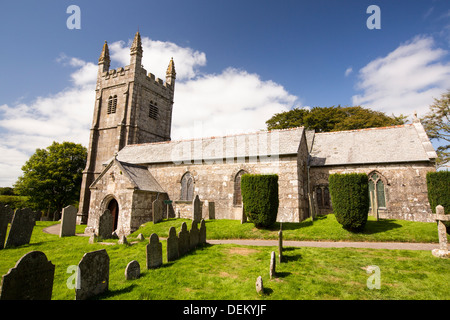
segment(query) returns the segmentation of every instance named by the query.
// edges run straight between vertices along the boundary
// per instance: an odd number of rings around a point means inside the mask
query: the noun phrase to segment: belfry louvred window
[[[108,99],[108,103],[107,114],[112,114],[116,113],[117,105],[117,95],[113,95],[115,96],[110,96]]]

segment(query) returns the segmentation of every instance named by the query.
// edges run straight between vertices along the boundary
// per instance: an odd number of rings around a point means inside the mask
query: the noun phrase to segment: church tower
[[[173,102],[176,74],[173,59],[170,60],[166,73],[166,82],[147,72],[142,65],[143,48],[140,35],[137,31],[130,49],[130,65],[110,71],[110,59],[108,45],[105,41],[98,63],[98,70],[93,118],[89,142],[87,163],[83,175],[80,198],[78,218],[79,223],[86,223],[89,212],[90,192],[89,187],[102,171],[105,165],[124,147],[129,144],[137,144],[166,141],[170,141]]]

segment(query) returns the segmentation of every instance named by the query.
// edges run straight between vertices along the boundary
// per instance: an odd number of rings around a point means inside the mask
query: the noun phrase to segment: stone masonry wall
[[[385,186],[386,210],[379,210],[380,218],[397,219],[416,221],[431,222],[435,221],[430,217],[431,211],[428,199],[426,177],[427,172],[436,170],[432,163],[419,163],[399,164],[367,165],[355,165],[320,167],[312,167],[310,170],[310,182],[311,190],[314,190],[314,186],[322,184],[328,184],[328,175],[335,173],[364,173],[369,174],[375,171],[382,175],[387,182]]]

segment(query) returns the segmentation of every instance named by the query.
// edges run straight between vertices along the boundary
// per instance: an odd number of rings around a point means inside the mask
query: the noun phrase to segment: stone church
[[[426,173],[435,170],[436,154],[420,122],[415,118],[414,123],[399,126],[327,133],[317,133],[300,128],[257,132],[226,136],[174,141],[170,139],[176,75],[174,60],[170,60],[164,81],[147,72],[141,65],[143,52],[140,35],[138,31],[130,49],[130,65],[111,71],[108,47],[106,41],[100,56],[92,126],[86,167],[83,173],[78,219],[78,223],[87,223],[86,233],[98,232],[99,217],[107,208],[112,213],[116,233],[128,235],[144,223],[152,220],[152,202],[157,199],[166,200],[165,217],[192,218],[192,201],[197,194],[202,202],[202,214],[206,219],[212,211],[217,219],[242,219],[242,201],[239,182],[242,174],[279,174],[279,207],[277,221],[299,222],[315,214],[326,214],[332,212],[327,177],[332,173],[364,172],[368,174],[371,203],[371,213],[380,217],[421,221],[433,221],[429,216],[431,212],[427,198]]]

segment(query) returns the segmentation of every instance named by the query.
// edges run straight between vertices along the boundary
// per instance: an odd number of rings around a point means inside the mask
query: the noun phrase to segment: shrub
[[[427,183],[428,193],[428,197],[432,212],[435,213],[436,205],[442,205],[444,208],[446,213],[449,214],[450,212],[450,171],[438,171],[436,172],[428,172],[426,177]]]
[[[279,203],[278,192],[278,177],[276,174],[270,175],[260,175],[244,174],[241,179],[241,189],[244,211],[248,218],[257,228],[272,226],[276,221]]]
[[[345,229],[352,231],[362,231],[364,228],[367,221],[369,208],[368,176],[364,174],[351,173],[353,174],[333,174],[329,176],[329,188],[333,210],[337,220]]]

